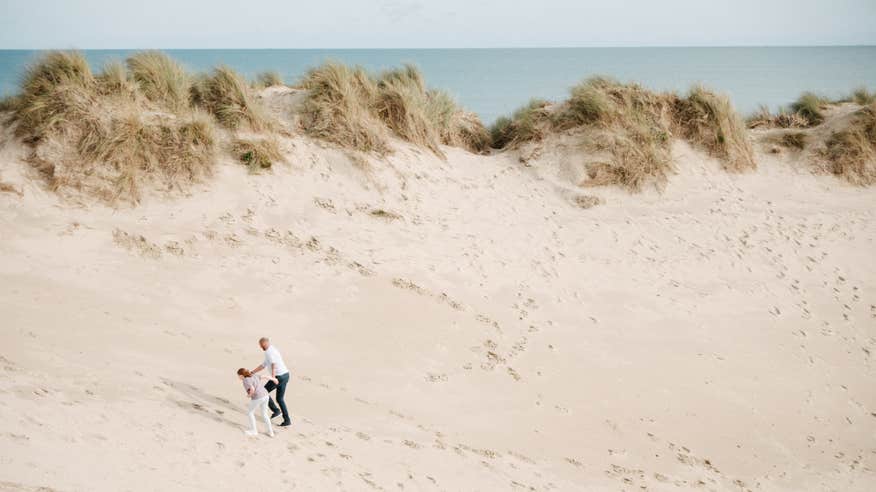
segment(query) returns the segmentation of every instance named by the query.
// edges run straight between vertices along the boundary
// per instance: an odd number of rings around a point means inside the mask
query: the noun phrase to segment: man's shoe
[[[277,410],[273,412],[270,417],[271,419],[276,418],[276,417],[281,415],[281,411],[279,410]]]
[[[282,427],[289,426],[291,425],[291,421],[285,421],[278,425]]]

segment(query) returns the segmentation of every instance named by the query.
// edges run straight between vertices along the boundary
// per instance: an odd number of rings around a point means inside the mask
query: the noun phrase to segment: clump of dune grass
[[[790,105],[791,111],[806,119],[808,126],[814,126],[824,122],[823,106],[830,101],[811,92],[804,92],[797,100]]]
[[[95,78],[98,92],[103,95],[119,95],[135,97],[137,90],[136,84],[129,75],[128,71],[122,63],[116,62],[111,62],[104,66],[103,70]]]
[[[428,89],[420,71],[412,65],[406,65],[400,69],[389,70],[380,74],[376,81],[377,93],[373,106],[379,119],[396,135],[404,140],[429,149],[435,154],[443,157],[444,153],[440,148],[441,144],[465,148],[474,152],[480,152],[489,147],[489,133],[475,114],[463,110],[450,95],[443,91]]]
[[[768,141],[786,148],[794,150],[803,150],[806,146],[808,138],[807,133],[800,131],[790,131],[775,135],[771,135],[768,137]]]
[[[729,98],[714,93],[700,86],[695,86],[689,92],[686,98],[675,98],[673,121],[680,134],[687,140],[720,159],[725,170],[737,172],[755,168],[753,150],[743,122],[733,108]]]
[[[738,171],[755,167],[753,152],[743,123],[726,97],[715,94],[701,87],[695,87],[684,97],[669,93],[658,93],[633,83],[623,83],[611,78],[598,76],[590,78],[571,88],[569,98],[562,103],[552,105],[542,100],[534,100],[518,110],[509,118],[500,118],[492,127],[493,145],[498,148],[513,147],[521,143],[542,140],[548,133],[570,131],[580,136],[582,144],[596,159],[587,165],[588,178],[584,185],[617,185],[632,191],[640,190],[648,182],[662,187],[673,169],[670,146],[672,135],[677,134],[719,158],[727,170]]]
[[[492,145],[497,148],[513,147],[524,142],[541,140],[552,129],[551,116],[548,102],[542,99],[532,99],[525,105],[515,110],[510,117],[499,117],[490,129]]]
[[[442,144],[462,147],[474,152],[481,152],[489,148],[489,133],[477,116],[464,110],[445,92],[428,89],[421,73],[415,66],[408,65],[372,76],[363,69],[330,62],[309,71],[300,84],[307,92],[302,112],[302,125],[307,133],[348,148],[384,154],[390,152],[389,136],[394,135],[401,139],[430,150],[443,158]]]
[[[640,191],[647,184],[651,183],[659,187],[664,186],[673,169],[667,135],[661,132],[657,133],[646,124],[638,123],[627,125],[623,129],[613,128],[599,136],[592,148],[598,151],[607,152],[610,157],[608,160],[593,162],[587,166],[588,180],[580,184],[587,186],[601,186],[612,185],[621,187],[633,192]]]
[[[45,177],[53,189],[79,190],[112,202],[119,200],[137,201],[140,196],[140,184],[145,181],[160,183],[171,189],[208,174],[213,163],[214,138],[212,121],[207,115],[192,112],[186,105],[176,112],[168,112],[166,101],[154,102],[144,96],[141,85],[119,65],[110,65],[95,77],[82,55],[74,52],[53,52],[44,56],[27,70],[15,105],[13,117],[18,123],[15,132],[33,147],[30,160]]]
[[[857,87],[853,92],[850,99],[857,104],[864,106],[871,104],[876,102],[876,93],[872,93],[865,87]]]
[[[820,125],[825,119],[824,109],[828,106],[843,103],[854,103],[864,107],[876,101],[876,93],[872,93],[865,87],[859,87],[846,97],[833,100],[818,95],[812,92],[805,92],[786,108],[781,108],[778,113],[774,115],[765,106],[761,106],[758,111],[750,116],[746,121],[748,128],[805,128]]]
[[[666,95],[654,93],[636,84],[623,84],[605,77],[593,77],[572,88],[569,100],[553,115],[554,126],[559,129],[581,128],[587,133],[585,141],[592,150],[604,154],[608,158],[589,164],[587,169],[589,178],[584,184],[589,186],[616,185],[631,191],[639,191],[650,182],[659,187],[664,185],[673,169],[670,151],[670,133],[671,113]]]
[[[275,71],[265,71],[257,74],[254,80],[253,87],[257,89],[261,89],[274,86],[279,86],[284,85],[283,79],[279,73]]]
[[[645,92],[636,87],[626,87],[615,80],[597,75],[571,88],[570,95],[565,108],[557,115],[555,122],[559,128],[571,128],[576,126],[593,124],[601,122],[605,123],[617,113],[619,108],[615,103],[619,103],[625,108],[630,105],[631,100],[630,96],[640,96]]]
[[[872,103],[854,113],[852,121],[845,129],[833,133],[825,142],[825,147],[821,152],[823,170],[831,174],[838,176],[855,185],[865,186],[876,184],[876,103]]]
[[[199,78],[191,87],[191,97],[193,104],[203,108],[213,115],[220,124],[230,129],[235,129],[245,126],[255,131],[260,131],[270,129],[272,125],[267,113],[255,97],[246,81],[234,70],[225,66],[221,66],[214,69],[212,73]]]
[[[137,201],[140,196],[140,183],[145,180],[158,180],[171,189],[209,174],[213,162],[215,145],[211,119],[206,115],[198,113],[172,118],[144,115],[138,109],[118,117],[106,120],[98,119],[89,123],[91,127],[79,139],[77,148],[80,161],[72,163],[87,167],[95,165],[108,166],[111,171],[113,189],[109,191],[112,201],[122,197]]]
[[[372,106],[377,94],[377,87],[369,75],[361,67],[350,67],[334,62],[329,62],[311,70],[305,75],[300,84],[308,92],[302,108],[301,123],[305,131],[312,136],[346,147],[368,152],[387,153],[389,148],[385,126],[373,112]]]
[[[430,119],[429,100],[422,75],[413,65],[405,65],[403,68],[385,71],[379,77],[376,82],[377,91],[376,96],[372,104],[378,117],[382,121],[397,135],[404,140],[429,149],[435,154],[443,156],[439,146],[440,142],[436,127]]]
[[[442,144],[463,148],[476,153],[485,152],[490,146],[490,135],[489,131],[474,113],[463,110],[448,93],[440,90],[426,90],[425,112],[430,123],[435,130]]]
[[[491,145],[491,133],[475,113],[457,108],[457,111],[453,112],[451,117],[451,121],[447,126],[439,125],[438,130],[443,144],[466,149],[471,152],[476,153],[484,153],[490,149]]]
[[[15,99],[14,108],[14,117],[18,124],[16,130],[18,136],[36,140],[43,138],[48,132],[61,131],[69,124],[75,124],[78,116],[89,111],[94,99],[94,77],[85,58],[79,52],[49,52],[38,61],[27,68],[21,83],[21,92]]]
[[[271,168],[274,163],[280,161],[282,157],[277,141],[272,138],[236,138],[232,141],[231,148],[231,152],[238,160],[249,168],[251,172],[256,172],[263,169]]]
[[[180,111],[189,107],[189,93],[191,85],[191,78],[184,68],[178,63],[163,53],[156,51],[148,51],[135,54],[128,58],[126,62],[132,78],[137,83],[142,94],[151,101],[171,111]]]
[[[749,116],[745,121],[746,125],[749,129],[760,128],[805,128],[810,126],[809,120],[798,113],[794,112],[790,112],[782,108],[775,115],[765,106],[761,105],[757,111]]]

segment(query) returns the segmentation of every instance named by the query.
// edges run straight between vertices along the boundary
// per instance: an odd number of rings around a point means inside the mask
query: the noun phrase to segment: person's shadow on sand
[[[226,424],[236,429],[245,428],[239,423],[224,416],[226,412],[239,413],[240,409],[227,399],[213,395],[204,391],[196,386],[187,383],[161,378],[163,384],[178,393],[181,397],[174,395],[168,395],[168,399],[181,408],[195,415],[208,418],[214,421]]]

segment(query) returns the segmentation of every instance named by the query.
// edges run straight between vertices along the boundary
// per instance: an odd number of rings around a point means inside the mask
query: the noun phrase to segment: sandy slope
[[[176,199],[149,197],[138,209],[63,204],[31,178],[20,147],[5,141],[0,152],[0,179],[21,188],[24,196],[0,192],[0,489],[19,490],[505,490],[515,488],[535,490],[873,490],[876,486],[876,223],[873,206],[876,192],[796,171],[768,155],[759,155],[760,171],[738,177],[722,173],[716,163],[679,143],[674,150],[680,168],[666,189],[633,196],[611,189],[583,190],[606,198],[606,204],[585,210],[573,205],[575,168],[553,153],[521,165],[513,153],[484,157],[449,148],[447,163],[405,146],[386,162],[355,163],[339,152],[300,138],[284,140],[290,163],[256,177],[227,161],[213,180]],[[256,339],[271,335],[294,371],[288,397],[296,424],[273,439],[242,436],[244,396],[233,371],[261,360]]]

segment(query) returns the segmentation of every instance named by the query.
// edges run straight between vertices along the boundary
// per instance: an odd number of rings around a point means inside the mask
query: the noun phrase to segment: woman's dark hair
[[[240,368],[237,372],[238,375],[241,375],[245,377],[249,377],[252,376],[252,373],[248,370],[244,368]]]

